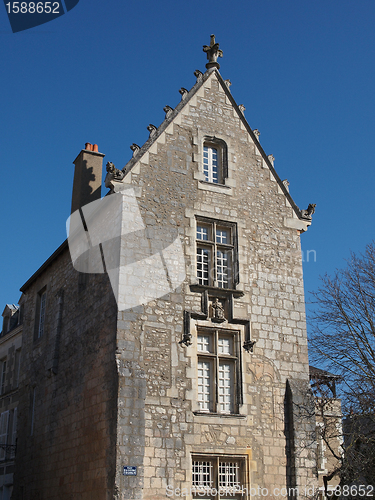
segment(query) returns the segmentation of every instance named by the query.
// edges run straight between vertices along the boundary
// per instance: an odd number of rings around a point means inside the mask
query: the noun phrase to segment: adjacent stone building
[[[0,453],[0,496],[1,500],[10,500],[13,489],[13,478],[16,452],[17,432],[17,417],[18,409],[20,364],[22,343],[22,307],[14,304],[7,304],[4,309],[3,314],[3,325],[0,337]],[[20,302],[22,305],[22,297]]]
[[[342,382],[341,376],[335,375],[324,370],[310,366],[310,379],[315,401],[317,453],[317,464],[319,484],[319,489],[321,494],[321,498],[327,498],[331,495],[330,491],[334,490],[340,483],[340,478],[343,467],[343,417],[341,405],[341,400],[337,397],[336,384]]]
[[[267,156],[259,142],[259,132],[250,128],[241,105],[237,105],[230,91],[230,82],[221,77],[217,60],[222,54],[212,35],[210,45],[204,47],[208,60],[206,73],[195,71],[196,82],[190,91],[180,88],[181,100],[175,109],[165,106],[166,118],[158,128],[149,124],[150,137],[142,147],[132,144],[133,157],[121,171],[107,163],[107,196],[100,202],[102,154],[89,143],[75,161],[70,242],[65,242],[23,286],[24,304],[22,371],[20,382],[18,441],[14,496],[16,500],[74,500],[195,498],[226,499],[270,497],[311,498],[316,494],[317,480],[314,400],[310,389],[300,236],[310,226],[314,205],[300,211],[274,169],[273,156]],[[105,207],[105,224],[95,226],[100,203]],[[112,225],[122,229],[110,237],[103,237],[103,225],[110,234]],[[121,211],[107,208],[120,199]]]

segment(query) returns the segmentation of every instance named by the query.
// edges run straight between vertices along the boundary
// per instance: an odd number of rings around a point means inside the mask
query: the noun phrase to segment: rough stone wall
[[[308,381],[308,362],[300,238],[294,212],[216,77],[213,73],[171,124],[125,177],[124,182],[136,186],[139,205],[145,224],[153,229],[156,239],[167,227],[179,234],[184,244],[187,274],[186,282],[175,291],[144,306],[119,313],[117,359],[120,377],[119,385],[118,442],[116,480],[119,499],[126,500],[138,498],[154,500],[166,497],[166,486],[191,488],[191,455],[200,453],[248,456],[247,487],[274,489],[288,486],[287,442],[284,407],[288,380],[297,380],[306,388]],[[253,354],[241,350],[242,364],[243,403],[238,416],[196,415],[196,327],[212,325],[209,320],[191,320],[192,345],[186,348],[179,343],[183,334],[183,311],[201,312],[201,293],[192,292],[189,285],[196,283],[195,258],[195,216],[202,216],[237,223],[238,232],[240,289],[245,294],[234,300],[235,317],[250,319],[252,340],[256,340]],[[228,177],[222,186],[205,183],[202,168],[202,148],[205,135],[225,140],[228,148]],[[315,485],[316,473],[309,449],[307,458],[296,463],[297,484],[301,486]],[[137,477],[122,476],[123,465],[138,466]],[[306,427],[314,425],[314,416],[309,416]]]
[[[304,498],[314,497],[317,492],[316,436],[315,419],[315,401],[309,384],[305,381],[292,379],[287,381],[287,388],[285,400],[285,428],[287,460],[287,484],[289,488],[297,488],[300,493],[299,497]]]
[[[14,497],[18,500],[63,500],[72,499],[100,500],[113,498],[115,442],[117,401],[117,383],[115,357],[116,341],[116,304],[106,275],[92,275],[83,278],[72,267],[68,250],[66,248],[41,275],[25,291],[22,372],[20,383],[18,442]],[[34,328],[37,293],[46,286],[47,293],[44,335],[38,340],[34,340]]]

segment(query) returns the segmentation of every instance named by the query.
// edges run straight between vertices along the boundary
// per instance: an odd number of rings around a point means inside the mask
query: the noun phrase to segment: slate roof
[[[310,365],[309,368],[310,378],[317,379],[337,379],[335,380],[341,379],[341,375],[336,375],[324,370],[314,367]]]
[[[19,308],[19,306],[15,304],[6,304],[2,314],[3,316],[7,309],[7,308],[13,312],[13,311],[17,311]]]

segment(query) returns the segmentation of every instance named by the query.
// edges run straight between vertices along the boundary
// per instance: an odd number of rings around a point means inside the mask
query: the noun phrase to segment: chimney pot
[[[96,144],[95,143],[92,147],[92,151],[97,152],[98,152],[98,145]]]
[[[92,147],[91,143],[85,143],[85,150],[87,150],[91,151],[92,149]]]

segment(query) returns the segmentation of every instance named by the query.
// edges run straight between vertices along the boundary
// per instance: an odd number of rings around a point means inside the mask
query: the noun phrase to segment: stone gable
[[[236,484],[252,490],[295,487],[302,489],[316,485],[315,451],[311,433],[315,430],[315,416],[301,413],[302,406],[311,407],[300,237],[312,220],[298,209],[245,119],[215,66],[203,74],[197,73],[197,82],[190,91],[183,91],[181,103],[174,110],[166,108],[166,119],[157,129],[150,126],[150,139],[140,148],[133,146],[134,156],[122,172],[110,166],[105,184],[116,194],[132,187],[145,228],[142,234],[145,255],[161,254],[170,243],[179,239],[183,248],[186,277],[177,287],[166,270],[169,293],[131,309],[117,311],[107,276],[79,274],[72,266],[66,246],[25,285],[25,319],[24,328],[25,374],[20,399],[23,410],[19,440],[22,457],[17,466],[18,494],[23,490],[26,498],[137,499],[151,500],[166,499],[168,488],[190,491],[193,485],[204,484],[203,470],[210,470],[213,483],[225,469]],[[40,339],[35,336],[38,305],[43,290],[47,290],[45,333]],[[135,268],[139,276],[125,291],[140,298],[149,285],[142,268]],[[130,234],[121,244],[120,264],[125,267],[138,240]],[[36,389],[35,428],[30,436],[30,398]],[[186,499],[199,498],[189,493]],[[251,498],[263,497],[252,492]]]

